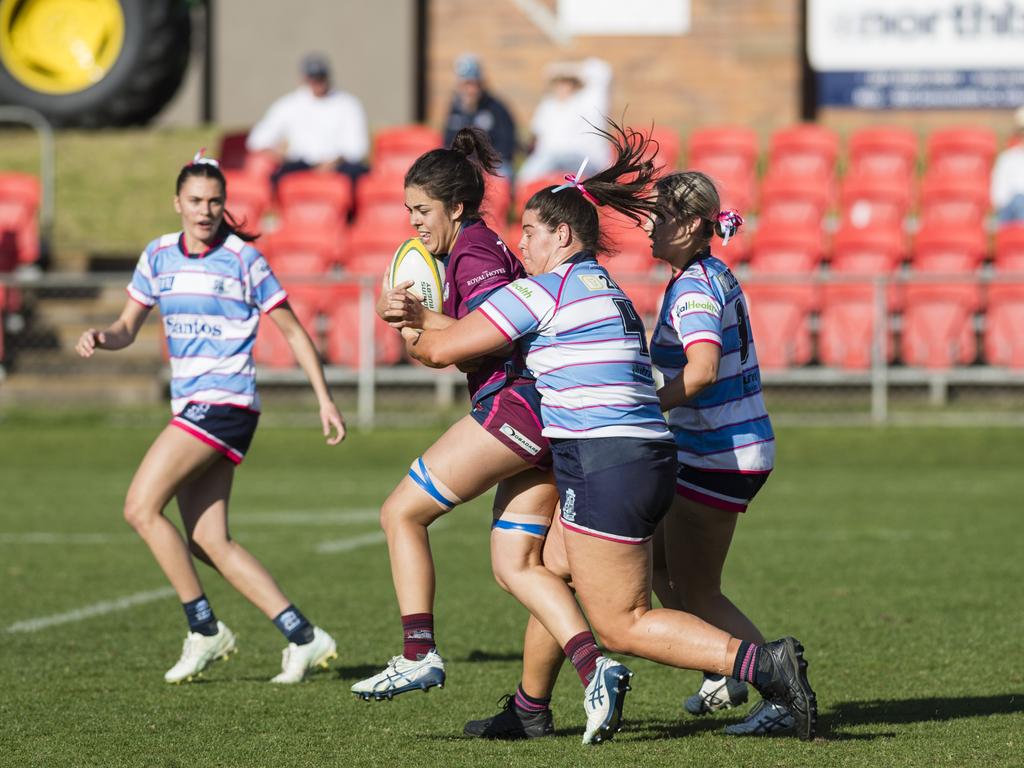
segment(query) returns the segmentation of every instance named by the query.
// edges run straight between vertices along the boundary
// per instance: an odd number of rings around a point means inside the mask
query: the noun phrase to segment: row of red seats
[[[995,366],[1024,369],[1024,288],[1024,283],[992,283],[983,288],[976,284],[938,282],[932,283],[890,284],[885,292],[885,312],[888,328],[886,358],[890,364],[898,360],[908,366],[943,369],[980,362]],[[760,365],[768,371],[804,366],[816,360],[822,364],[848,370],[867,370],[871,364],[871,352],[878,314],[875,286],[867,283],[804,285],[749,283],[744,286]],[[648,321],[655,317],[662,297],[662,289],[647,282],[619,282]],[[982,342],[979,348],[976,327],[978,320],[983,328]]]
[[[0,272],[8,272],[20,265],[34,264],[38,259],[40,252],[38,221],[38,212],[41,199],[41,186],[37,177],[30,174],[14,172],[0,173]]]
[[[981,362],[994,366],[1024,370],[1024,283],[971,284],[939,282],[890,285],[886,292],[886,361],[937,370]],[[766,371],[790,369],[817,361],[824,365],[852,371],[869,369],[878,313],[874,286],[866,283],[851,284],[799,285],[752,283],[745,286],[760,363]],[[330,364],[355,367],[359,364],[360,317],[357,285],[328,287],[300,285],[289,288],[292,306]],[[258,363],[277,369],[296,365],[287,344],[272,322],[263,322],[257,339],[256,356]],[[647,280],[630,279],[619,281],[651,328],[662,298],[662,287]],[[376,365],[391,365],[403,360],[403,348],[398,334],[371,315]],[[323,318],[326,331],[321,340],[319,318]]]
[[[845,176],[839,200],[844,217],[849,211],[865,225],[878,220],[866,220],[869,212],[856,202],[884,197],[887,205],[902,209],[905,216],[912,204],[920,152],[917,134],[909,129],[894,127],[869,127],[854,132],[849,139],[845,163]],[[841,144],[837,133],[817,124],[802,124],[778,130],[771,137],[761,189],[761,213],[781,195],[799,194],[807,207],[827,210],[835,199]],[[999,143],[994,131],[980,127],[960,127],[933,131],[927,138],[924,157],[925,179],[922,189],[922,203],[929,206],[953,193],[962,194],[956,182],[970,188],[970,195],[976,195],[985,186],[985,207],[987,211],[987,180]],[[726,205],[748,211],[757,208],[759,144],[758,135],[752,129],[722,126],[695,130],[688,138],[687,166],[705,171],[720,183]]]

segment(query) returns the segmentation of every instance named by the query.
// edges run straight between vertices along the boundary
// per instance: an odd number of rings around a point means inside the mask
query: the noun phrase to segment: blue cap
[[[301,71],[306,77],[315,78],[325,78],[329,76],[329,65],[326,58],[322,54],[316,53],[310,53],[303,57],[301,64]]]
[[[471,80],[480,80],[482,77],[482,70],[480,62],[478,58],[471,54],[463,54],[456,59],[455,66],[455,73],[460,79]]]

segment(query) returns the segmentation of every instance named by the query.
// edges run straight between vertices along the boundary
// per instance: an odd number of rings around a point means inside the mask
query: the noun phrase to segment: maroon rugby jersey
[[[451,251],[444,259],[445,271],[442,313],[459,320],[480,305],[492,291],[527,275],[521,263],[510,251],[498,235],[486,226],[482,220],[472,220],[464,223]],[[484,357],[480,369],[466,375],[470,394],[474,403],[481,397],[500,388],[506,379],[506,363],[512,363],[512,371],[521,373],[525,368],[517,348],[512,357]]]

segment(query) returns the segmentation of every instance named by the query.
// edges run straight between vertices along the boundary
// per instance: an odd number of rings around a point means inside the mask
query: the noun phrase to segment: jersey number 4
[[[642,353],[649,356],[649,350],[647,340],[646,331],[642,321],[631,302],[626,299],[616,297],[613,301],[621,317],[626,336],[636,337]]]

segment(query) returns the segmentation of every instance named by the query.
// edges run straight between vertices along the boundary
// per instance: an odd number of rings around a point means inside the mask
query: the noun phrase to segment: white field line
[[[53,626],[70,623],[125,610],[140,605],[170,597],[175,594],[171,586],[158,589],[140,592],[112,600],[102,601],[68,612],[19,621],[6,627],[5,632],[10,634],[35,632]],[[382,530],[376,532],[323,542],[314,547],[316,552],[329,554],[353,550],[366,546],[374,545],[384,542],[385,538]],[[435,523],[431,528],[436,529],[439,525]]]
[[[60,533],[35,531],[37,532],[0,532],[0,544],[107,544],[119,537],[112,534],[94,533]],[[126,533],[123,537],[127,537]]]
[[[175,595],[174,591],[170,586],[158,589],[140,592],[117,599],[100,602],[64,613],[47,616],[16,622],[8,626],[5,631],[9,633],[20,633],[35,632],[48,627],[75,622],[98,616],[120,611],[136,606],[163,599]]]

